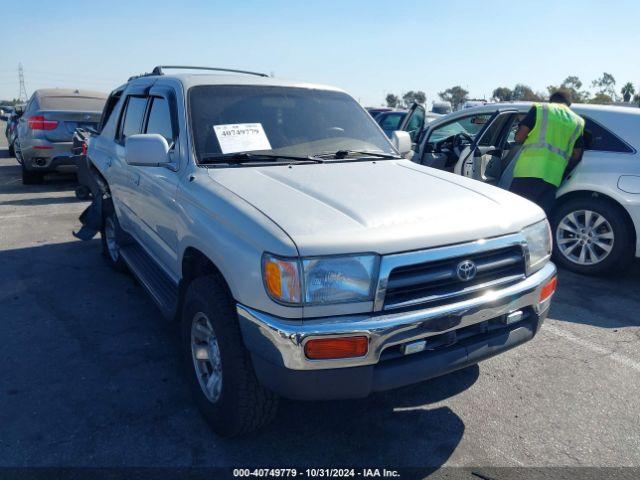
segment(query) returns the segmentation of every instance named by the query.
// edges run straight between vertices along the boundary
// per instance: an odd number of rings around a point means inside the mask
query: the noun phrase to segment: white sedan
[[[556,262],[575,272],[586,274],[608,273],[627,266],[633,257],[640,257],[640,125],[640,109],[627,107],[573,104],[572,109],[584,118],[588,141],[582,161],[569,174],[557,192],[557,202],[551,219],[555,241],[554,256]],[[414,147],[413,160],[418,163],[446,170],[506,188],[510,185],[514,157],[519,147],[513,140],[519,121],[533,104],[523,102],[494,104],[458,111],[426,124],[416,134],[415,123],[424,116],[418,105],[412,108],[400,128],[404,129],[411,124]]]

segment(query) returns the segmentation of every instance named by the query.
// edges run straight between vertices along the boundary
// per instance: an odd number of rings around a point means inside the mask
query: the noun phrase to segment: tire
[[[88,200],[92,198],[91,190],[86,186],[82,185],[79,186],[75,188],[75,195],[78,200]]]
[[[277,411],[278,397],[260,385],[256,377],[249,353],[244,346],[233,301],[222,280],[216,274],[197,278],[191,282],[186,291],[181,322],[184,361],[195,402],[215,433],[224,437],[238,436],[257,429],[267,424],[274,418]],[[211,389],[207,392],[204,386],[207,380],[206,371],[216,374]],[[196,355],[204,355],[199,361]]]
[[[31,185],[42,184],[44,180],[44,174],[41,172],[35,172],[27,170],[22,164],[22,181],[23,185]]]
[[[127,266],[120,254],[120,250],[124,236],[123,232],[119,224],[116,213],[111,202],[108,199],[103,206],[103,218],[101,232],[102,253],[108,264],[116,271],[122,273],[127,272]]]
[[[553,239],[553,256],[556,263],[576,273],[587,275],[604,275],[619,271],[628,266],[633,255],[632,234],[628,221],[621,208],[602,198],[592,197],[572,199],[562,204],[554,211],[552,223]]]

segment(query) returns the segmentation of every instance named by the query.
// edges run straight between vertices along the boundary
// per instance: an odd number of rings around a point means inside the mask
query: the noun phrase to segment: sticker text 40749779
[[[250,151],[267,150],[271,150],[271,146],[261,123],[250,123],[246,124],[236,124],[214,125],[214,131],[221,148],[221,153],[232,153]]]

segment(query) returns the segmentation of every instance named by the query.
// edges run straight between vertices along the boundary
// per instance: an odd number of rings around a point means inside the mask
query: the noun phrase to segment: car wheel
[[[42,172],[36,172],[27,170],[22,163],[22,181],[23,185],[31,185],[42,184],[44,180],[44,176]]]
[[[227,437],[236,436],[259,428],[270,422],[276,414],[278,400],[277,396],[260,385],[256,377],[249,353],[244,346],[233,302],[220,278],[216,274],[194,279],[187,288],[182,313],[182,336],[185,366],[187,370],[189,382],[196,402],[201,412],[216,434]]]
[[[92,197],[92,193],[90,189],[86,186],[83,185],[79,185],[75,190],[75,195],[78,200],[90,200]]]
[[[109,265],[115,270],[119,272],[126,272],[127,268],[126,264],[122,258],[120,251],[122,244],[123,233],[119,224],[115,211],[111,202],[106,202],[103,208],[103,219],[101,233],[101,238],[103,255]]]
[[[554,260],[559,264],[577,273],[591,275],[607,274],[625,267],[633,254],[631,240],[632,236],[626,218],[620,208],[603,199],[595,197],[587,199],[574,199],[560,205],[553,215],[554,247]]]

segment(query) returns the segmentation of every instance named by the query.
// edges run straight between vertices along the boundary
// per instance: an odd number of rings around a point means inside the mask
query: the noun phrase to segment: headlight
[[[551,255],[552,245],[551,229],[547,220],[543,220],[522,230],[522,233],[527,243],[528,252],[527,265],[527,269],[530,274],[542,268],[549,259]]]
[[[321,304],[366,301],[372,299],[373,281],[377,257],[373,255],[363,255],[359,256],[348,256],[302,259],[305,290],[304,300],[306,304]]]
[[[266,288],[271,297],[280,302],[292,304],[306,304],[311,305],[369,301],[373,299],[374,279],[377,272],[378,259],[376,255],[333,256],[296,259],[284,259],[265,253],[263,257],[263,280]]]

